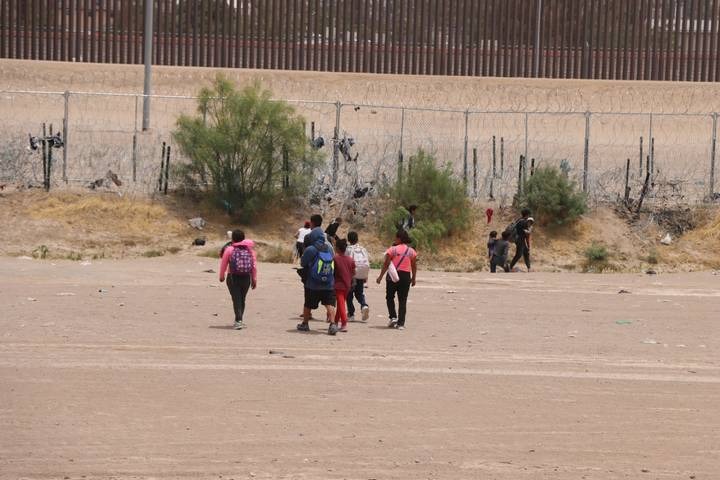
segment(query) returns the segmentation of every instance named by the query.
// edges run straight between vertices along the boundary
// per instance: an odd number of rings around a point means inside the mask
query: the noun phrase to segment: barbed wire
[[[634,193],[642,184],[647,166],[647,156],[651,156],[654,187],[649,198],[673,198],[686,203],[700,202],[711,193],[711,173],[717,136],[717,114],[622,111],[618,104],[618,111],[593,112],[562,110],[549,99],[546,112],[536,109],[516,110],[525,101],[513,101],[508,110],[470,108],[466,110],[293,99],[288,101],[305,120],[307,136],[324,137],[325,167],[318,179],[318,191],[330,190],[338,197],[395,180],[399,168],[407,169],[409,158],[420,148],[434,154],[440,163],[449,165],[456,176],[467,179],[468,195],[481,199],[492,199],[502,206],[511,202],[517,190],[520,155],[527,157],[527,166],[560,165],[577,184],[586,183],[589,195],[597,201],[611,201],[624,194],[627,158],[630,162],[629,186]],[[44,123],[62,131],[67,143],[63,152],[57,152],[50,186],[87,185],[111,171],[123,180],[122,192],[148,195],[157,187],[163,142],[172,146],[172,134],[180,115],[197,115],[197,96],[151,95],[152,130],[141,131],[143,95],[90,92],[0,91],[0,109],[6,113],[0,123],[0,182],[33,185],[42,181],[42,162],[39,153],[28,149],[28,134],[38,134]],[[347,157],[335,152],[335,145],[342,139],[352,139]],[[172,164],[188,161],[173,146]],[[586,126],[589,134],[586,149]]]

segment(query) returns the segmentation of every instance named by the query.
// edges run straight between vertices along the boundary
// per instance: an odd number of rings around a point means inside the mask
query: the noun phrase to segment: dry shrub
[[[178,221],[170,216],[163,206],[140,200],[131,200],[115,196],[60,193],[48,197],[33,204],[29,209],[29,213],[32,218],[58,221],[75,227],[88,229],[94,231],[116,232],[124,236],[131,235],[138,235],[143,236],[154,233],[160,234],[177,233],[182,231],[183,225]]]

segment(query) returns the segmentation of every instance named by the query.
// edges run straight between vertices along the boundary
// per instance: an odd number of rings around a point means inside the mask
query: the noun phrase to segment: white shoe
[[[399,321],[395,318],[391,318],[388,323],[388,328],[396,328],[397,326],[397,321]]]
[[[369,305],[368,307],[367,305],[362,307],[362,320],[363,322],[367,322],[369,318],[370,312]]]
[[[396,329],[401,330],[405,330],[405,327],[401,325],[400,325],[396,327],[398,328]]]
[[[349,316],[348,318],[348,322],[355,322],[355,317],[353,316]]]

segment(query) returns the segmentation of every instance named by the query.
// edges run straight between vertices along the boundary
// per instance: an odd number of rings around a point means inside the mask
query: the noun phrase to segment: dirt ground
[[[501,274],[449,274],[420,271],[418,285],[411,293],[407,331],[386,330],[383,291],[374,284],[368,291],[372,312],[369,323],[352,323],[348,334],[325,336],[325,322],[315,321],[309,335],[294,331],[301,302],[300,283],[288,264],[260,265],[260,287],[250,295],[246,331],[231,331],[229,296],[210,269],[218,269],[213,259],[178,255],[174,257],[77,262],[0,257],[0,478],[422,479],[712,479],[720,476],[720,437],[717,408],[720,397],[719,277],[709,273],[661,275]]]

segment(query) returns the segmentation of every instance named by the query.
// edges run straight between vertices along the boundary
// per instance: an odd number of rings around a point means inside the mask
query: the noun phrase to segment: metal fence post
[[[529,131],[529,115],[526,111],[525,113],[524,124],[525,132],[524,153],[524,158],[528,159],[528,153]]]
[[[468,172],[468,132],[469,116],[469,112],[467,109],[464,114],[465,118],[464,142],[463,159],[463,180],[465,189],[465,193],[467,196]]]
[[[398,176],[397,178],[399,184],[402,180],[404,157],[403,159],[403,148],[404,134],[405,112],[405,108],[402,108],[401,111],[400,140],[399,144],[398,159]]]
[[[133,182],[137,182],[137,140],[138,126],[138,122],[139,96],[135,95],[135,108],[134,123],[133,136],[132,159],[132,176]]]
[[[342,105],[340,101],[337,101],[335,105],[336,105],[336,120],[334,132],[333,151],[333,155],[332,159],[333,165],[332,181],[333,185],[336,185],[339,166],[339,146],[340,138],[339,140],[340,127],[341,111]]]
[[[583,192],[588,193],[588,182],[587,184],[589,165],[589,151],[590,135],[591,113],[586,111],[585,116],[585,135],[584,144],[583,167]]]
[[[650,176],[650,185],[653,181],[654,163],[654,151],[653,120],[653,113],[649,113],[649,128],[648,147],[650,155],[649,157],[650,159],[648,169]]]
[[[68,183],[67,170],[67,158],[68,142],[69,120],[69,104],[70,92],[66,90],[63,95],[64,99],[64,105],[63,128],[63,140],[64,144],[63,149],[63,158],[62,177],[63,181],[67,184]]]
[[[711,149],[710,178],[709,180],[710,186],[710,201],[714,200],[715,192],[715,168],[716,164],[717,144],[717,136],[718,116],[718,112],[712,114],[713,122],[712,140]]]

